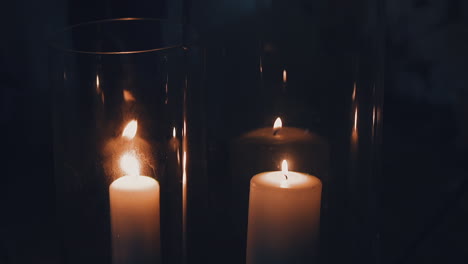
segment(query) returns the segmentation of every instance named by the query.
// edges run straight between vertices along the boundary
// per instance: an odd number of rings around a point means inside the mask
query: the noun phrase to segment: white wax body
[[[112,182],[109,188],[112,238],[112,260],[113,264],[125,264],[136,263],[141,264],[152,263],[150,264],[160,263],[160,195],[159,184],[155,179],[145,176],[123,176]]]
[[[247,264],[277,264],[293,263],[297,264],[310,263],[316,258],[320,218],[320,206],[322,185],[320,179],[311,175],[294,172],[287,172],[287,181],[282,171],[259,173],[251,179],[250,189],[247,244]]]

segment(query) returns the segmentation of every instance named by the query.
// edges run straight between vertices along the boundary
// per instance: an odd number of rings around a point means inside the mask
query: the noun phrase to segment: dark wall
[[[387,23],[385,95],[384,147],[383,212],[383,229],[382,238],[384,254],[389,263],[429,262],[434,263],[464,263],[467,259],[466,251],[461,248],[468,242],[464,237],[466,233],[467,207],[466,181],[467,169],[466,163],[468,131],[467,101],[468,79],[465,73],[468,67],[466,48],[467,41],[468,3],[460,0],[434,1],[386,1],[386,17]]]
[[[52,169],[51,126],[49,107],[50,102],[48,89],[47,52],[45,46],[46,36],[52,29],[64,26],[66,6],[63,1],[36,2],[32,1],[11,1],[3,3],[0,30],[2,34],[0,47],[1,53],[0,58],[1,115],[4,158],[2,165],[6,169],[1,178],[2,182],[1,201],[2,210],[0,222],[0,263],[28,263],[34,260],[53,261],[56,257],[54,221],[54,208],[55,200]]]

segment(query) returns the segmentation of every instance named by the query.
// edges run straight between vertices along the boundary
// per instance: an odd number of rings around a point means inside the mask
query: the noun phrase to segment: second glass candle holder
[[[186,49],[182,45],[182,25],[154,19],[112,19],[73,26],[53,38],[51,46],[51,78],[54,91],[54,128],[55,172],[58,216],[61,227],[62,263],[181,263],[184,257],[186,204],[185,165],[187,159],[185,94],[187,82],[185,68]]]

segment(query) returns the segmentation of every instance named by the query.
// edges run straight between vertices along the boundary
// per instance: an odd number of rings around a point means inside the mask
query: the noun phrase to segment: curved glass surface
[[[99,21],[73,26],[55,35],[51,41],[50,73],[54,94],[54,127],[55,173],[57,196],[57,208],[62,237],[62,263],[182,263],[184,256],[184,236],[186,213],[186,186],[187,138],[186,93],[187,84],[185,50],[182,44],[182,25],[159,20],[130,18]]]

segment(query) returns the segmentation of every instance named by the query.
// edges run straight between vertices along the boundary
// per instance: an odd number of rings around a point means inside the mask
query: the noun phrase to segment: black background
[[[381,183],[381,263],[465,263],[468,259],[468,226],[468,195],[466,191],[468,128],[468,51],[468,3],[462,0],[385,0],[385,88],[383,146],[383,177]],[[170,17],[177,20],[186,20],[188,12],[181,8],[184,1],[62,1],[40,1],[21,0],[2,3],[1,14],[0,68],[2,157],[1,196],[0,231],[0,263],[57,263],[59,248],[55,226],[55,197],[52,161],[50,99],[48,80],[46,39],[48,35],[69,25],[97,19],[121,17]],[[232,8],[232,19],[252,7],[250,1],[235,1],[235,4],[227,0],[216,2]],[[213,1],[185,1],[185,7],[201,8],[204,4],[208,9]],[[206,19],[212,23],[219,19],[214,11],[212,16]]]

